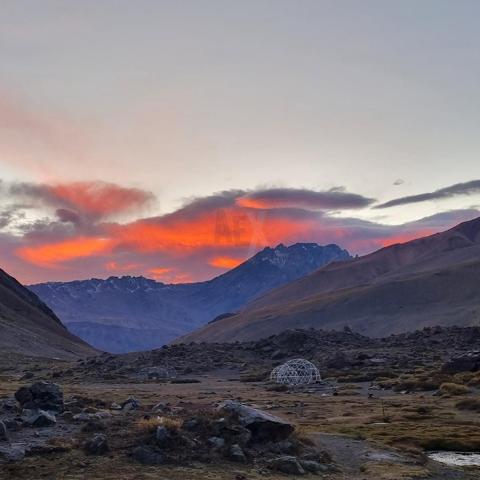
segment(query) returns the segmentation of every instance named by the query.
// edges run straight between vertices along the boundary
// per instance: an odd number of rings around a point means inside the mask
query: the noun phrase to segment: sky
[[[480,215],[480,96],[477,89],[480,76],[480,3],[475,1],[278,0],[112,1],[3,0],[0,12],[0,266],[24,283],[107,277],[111,275],[143,275],[168,283],[207,280],[239,264],[263,247],[300,242],[336,243],[354,254],[364,254],[391,244],[440,231]]]

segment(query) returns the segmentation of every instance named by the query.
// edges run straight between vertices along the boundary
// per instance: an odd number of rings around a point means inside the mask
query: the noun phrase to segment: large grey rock
[[[302,475],[306,473],[305,470],[299,462],[296,457],[292,456],[284,456],[271,460],[268,464],[269,468],[276,471],[287,474],[296,475]]]
[[[28,410],[27,416],[23,417],[24,422],[27,426],[36,428],[47,427],[52,426],[56,424],[56,418],[53,413],[41,410]]]
[[[84,445],[84,450],[87,454],[94,455],[102,455],[108,452],[109,448],[107,439],[106,435],[102,434],[95,434],[92,438],[86,441]]]
[[[282,419],[268,413],[239,402],[229,400],[222,403],[219,407],[220,411],[234,415],[238,420],[240,424],[250,430],[253,442],[269,442],[267,441],[277,442],[288,438],[294,430],[293,425]]]
[[[37,409],[51,411],[61,413],[64,409],[63,393],[59,385],[50,382],[40,381],[28,386],[22,387],[15,393],[15,397],[20,404],[22,408],[31,409]]]

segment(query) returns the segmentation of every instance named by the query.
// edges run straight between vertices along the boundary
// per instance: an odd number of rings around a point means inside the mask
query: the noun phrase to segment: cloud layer
[[[435,200],[446,199],[461,195],[470,195],[480,193],[480,180],[475,180],[456,184],[430,192],[416,195],[402,197],[394,199],[376,206],[373,208],[380,209],[403,205],[418,203],[431,200]]]
[[[56,279],[60,280],[118,275],[144,275],[166,282],[179,282],[203,280],[234,267],[264,247],[285,243],[303,242],[336,243],[354,253],[365,253],[390,244],[433,233],[479,215],[477,210],[458,210],[446,212],[407,224],[392,226],[351,217],[338,217],[337,212],[368,208],[375,200],[339,188],[323,191],[281,188],[224,191],[205,197],[189,199],[176,211],[160,216],[140,217],[146,207],[155,200],[150,192],[103,182],[77,182],[54,184],[0,184],[0,194],[5,208],[0,214],[0,244],[3,267],[27,283]]]

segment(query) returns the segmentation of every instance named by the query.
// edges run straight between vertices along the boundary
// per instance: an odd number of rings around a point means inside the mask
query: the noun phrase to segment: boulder
[[[451,359],[442,365],[441,373],[452,374],[464,372],[475,372],[480,370],[480,352],[476,351],[475,352],[471,352],[451,358]]]
[[[52,426],[56,424],[56,419],[55,415],[49,412],[42,410],[26,410],[27,414],[23,419],[25,425],[35,428],[47,427]]]
[[[140,403],[137,399],[133,397],[129,397],[126,401],[121,404],[122,410],[126,412],[134,409],[138,409],[140,407]]]
[[[235,416],[239,423],[250,431],[252,435],[252,442],[276,442],[281,441],[289,437],[294,430],[293,425],[286,421],[280,418],[250,406],[242,404],[238,402],[230,400],[222,403],[219,407],[219,410],[229,414]]]
[[[15,397],[20,404],[22,408],[33,409],[37,409],[61,413],[64,409],[63,393],[59,385],[44,381],[39,381],[27,387],[22,387],[15,393]]]
[[[268,464],[269,468],[276,471],[287,474],[296,475],[302,475],[306,473],[305,470],[299,462],[296,457],[292,456],[283,456],[271,460]]]
[[[158,465],[164,463],[164,459],[162,455],[151,448],[146,446],[139,446],[134,449],[132,454],[134,459],[140,463],[147,465]]]
[[[108,452],[109,448],[107,439],[106,435],[102,434],[95,434],[92,438],[86,441],[84,445],[84,450],[87,454],[94,455],[102,455]]]
[[[225,441],[223,438],[214,436],[207,439],[208,443],[215,449],[219,449],[224,447],[225,445]]]
[[[235,444],[230,447],[228,454],[228,458],[233,461],[236,462],[241,463],[245,463],[247,460],[246,456],[242,449],[238,444]]]

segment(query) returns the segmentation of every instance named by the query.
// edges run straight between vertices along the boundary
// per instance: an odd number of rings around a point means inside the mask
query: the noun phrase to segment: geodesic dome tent
[[[321,377],[318,368],[311,362],[304,359],[292,359],[273,369],[270,376],[270,380],[282,384],[291,385],[312,384],[320,381]]]

